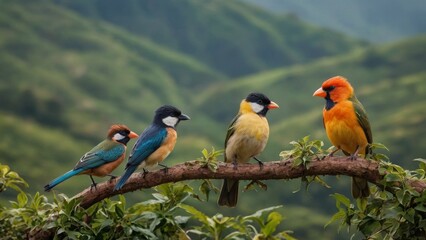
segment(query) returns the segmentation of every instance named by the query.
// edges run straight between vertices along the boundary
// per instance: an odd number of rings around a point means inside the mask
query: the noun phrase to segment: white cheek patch
[[[179,120],[177,117],[173,117],[169,116],[167,117],[162,119],[163,123],[168,126],[173,127],[175,127],[176,123],[177,124]]]
[[[257,113],[261,112],[264,108],[265,107],[257,103],[250,102],[251,106],[253,111]]]
[[[119,141],[125,138],[126,137],[120,134],[121,133],[116,133],[113,137],[113,138],[115,141]]]

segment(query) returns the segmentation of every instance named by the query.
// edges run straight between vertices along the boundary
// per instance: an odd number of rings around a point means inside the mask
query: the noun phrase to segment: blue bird
[[[45,191],[49,191],[57,185],[70,178],[76,175],[82,174],[86,174],[90,176],[92,182],[92,186],[96,187],[96,183],[91,175],[101,177],[107,176],[115,177],[109,174],[122,163],[125,157],[126,145],[132,137],[137,139],[138,135],[130,130],[127,126],[115,124],[111,126],[108,132],[107,138],[81,157],[81,158],[74,168],[61,176],[55,179],[43,187]]]
[[[190,120],[189,116],[182,114],[180,110],[170,105],[163,105],[155,111],[155,115],[152,124],[143,131],[135,144],[129,157],[125,172],[116,185],[114,189],[116,191],[121,189],[131,175],[139,168],[143,168],[145,174],[146,172],[146,167],[152,167],[158,165],[173,151],[177,137],[176,127],[181,120]]]

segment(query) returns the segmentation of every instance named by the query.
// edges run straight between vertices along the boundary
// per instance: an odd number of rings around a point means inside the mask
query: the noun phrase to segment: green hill
[[[222,80],[226,78],[193,58],[158,45],[141,37],[133,36],[109,24],[87,20],[72,12],[45,1],[22,4],[18,0],[3,5],[0,11],[0,97],[2,117],[9,116],[18,130],[19,124],[31,125],[34,130],[45,134],[33,134],[34,142],[46,144],[41,138],[60,132],[76,144],[69,148],[79,148],[80,154],[90,149],[89,147],[103,138],[110,124],[118,122],[126,123],[139,133],[151,120],[154,109],[165,103],[172,103],[187,111],[186,102],[190,101],[185,85],[191,85],[195,91],[198,85]],[[48,163],[62,163],[58,173],[72,167],[79,155],[64,154],[61,147],[55,145],[62,143],[62,137],[51,137],[51,146],[41,161]],[[6,162],[19,169],[20,162],[16,160],[19,152],[24,152],[32,148],[19,145],[19,148],[3,148],[2,152],[16,151],[11,159],[6,158]],[[38,182],[32,186],[39,188],[51,177],[44,174],[41,182],[40,176],[28,171],[21,174],[31,182]],[[29,168],[38,168],[38,156],[34,155],[21,160],[27,162]],[[28,137],[20,132],[11,131],[15,139],[27,139]],[[5,130],[11,127],[1,126]]]
[[[323,57],[346,52],[365,43],[347,37],[339,33],[312,26],[290,16],[278,16],[236,0],[204,1],[190,0],[165,2],[153,0],[143,1],[132,0],[124,1],[98,0],[89,2],[82,0],[59,0],[60,4],[74,10],[84,16],[99,20],[105,21],[125,29],[130,32],[146,38],[192,56],[218,71],[230,76],[238,76],[285,65],[300,63]]]
[[[331,146],[323,129],[321,113],[324,105],[324,100],[312,97],[313,92],[329,77],[337,75],[346,76],[352,83],[359,99],[367,110],[372,127],[374,141],[382,143],[389,147],[390,152],[381,152],[388,155],[393,162],[412,169],[418,165],[412,159],[426,156],[426,142],[423,136],[426,134],[426,72],[423,66],[426,54],[426,36],[421,36],[396,43],[369,48],[344,55],[320,60],[310,64],[277,69],[233,80],[230,84],[219,84],[207,90],[200,96],[198,110],[210,109],[209,116],[220,124],[226,125],[232,118],[238,109],[238,103],[248,92],[255,91],[263,92],[280,105],[280,109],[267,113],[271,127],[271,132],[268,144],[260,159],[267,160],[277,160],[279,151],[290,148],[289,142],[307,135],[315,139],[323,139],[327,147]],[[238,210],[249,212],[254,206],[263,207],[285,203],[289,209],[302,205],[311,208],[308,213],[287,211],[292,223],[297,220],[296,215],[301,214],[312,231],[326,239],[321,224],[316,225],[314,219],[319,219],[322,214],[329,215],[334,212],[334,201],[329,195],[337,191],[350,196],[350,178],[325,177],[326,181],[333,187],[328,189],[315,184],[309,187],[309,192],[305,191],[299,180],[291,181],[268,181],[268,192],[251,191],[241,194]],[[305,235],[297,224],[292,228],[304,239],[312,239],[315,235]],[[335,239],[350,238],[347,236],[334,236]],[[223,138],[217,144],[222,145]],[[300,188],[300,192],[292,193]],[[218,104],[222,108],[215,108]],[[230,211],[225,213],[234,214]]]
[[[281,0],[264,0],[260,1],[252,0],[246,0],[246,1],[277,13],[291,14],[315,25],[331,28],[349,35],[375,42],[394,41],[426,32],[426,25],[422,23],[426,22],[426,5],[423,0],[411,0],[408,5],[406,1],[394,0],[358,1],[345,0],[337,1],[329,0],[319,1],[311,0],[303,1]]]
[[[134,131],[141,132],[151,120],[154,109],[165,103],[174,104],[193,118],[179,126],[179,139],[175,150],[165,163],[169,165],[199,157],[201,149],[213,146],[221,150],[227,126],[236,112],[240,101],[250,91],[262,91],[280,104],[281,108],[268,114],[272,128],[270,141],[261,160],[277,160],[279,151],[288,147],[289,141],[308,135],[325,140],[320,117],[323,101],[310,96],[326,78],[338,74],[348,76],[369,113],[375,139],[391,148],[391,159],[412,167],[411,158],[424,156],[425,103],[424,62],[426,37],[419,37],[384,46],[367,46],[361,49],[364,44],[336,33],[313,27],[293,18],[275,16],[235,1],[185,1],[163,4],[159,1],[124,1],[122,6],[135,11],[124,15],[112,1],[103,5],[96,1],[37,1],[0,1],[0,128],[3,135],[0,141],[1,162],[9,165],[30,183],[30,192],[42,191],[44,184],[73,167],[79,157],[103,138],[110,124],[119,122],[126,124]],[[309,192],[291,193],[299,187],[296,181],[271,181],[269,192],[248,192],[243,194],[238,209],[218,209],[214,199],[203,205],[209,213],[223,212],[227,214],[252,213],[254,208],[258,209],[284,203],[288,217],[309,218],[302,227],[299,221],[291,221],[291,228],[299,230],[298,236],[311,238],[323,230],[321,222],[334,210],[334,205],[327,195],[350,185],[344,180],[332,180],[334,189],[329,190],[313,186]],[[89,185],[89,177],[76,177],[58,186],[58,191],[71,196]],[[146,191],[126,195],[131,201],[146,199]],[[268,70],[256,74],[242,77],[240,73],[251,73],[262,69]],[[306,225],[313,229],[303,234]],[[123,165],[114,174],[122,174]],[[177,29],[187,29],[180,36]]]
[[[273,132],[270,139],[272,152],[278,152],[282,146],[292,140],[308,134],[317,138],[326,139],[322,125],[321,114],[324,101],[320,99],[311,97],[313,93],[327,78],[337,75],[344,75],[352,82],[358,97],[367,110],[372,125],[374,140],[388,146],[392,150],[389,154],[393,160],[405,166],[413,166],[410,162],[413,158],[426,156],[426,150],[423,146],[422,137],[426,129],[426,101],[425,94],[426,88],[424,63],[426,59],[426,36],[422,36],[395,43],[375,47],[371,47],[345,55],[323,59],[310,64],[296,66],[288,68],[280,68],[233,80],[230,84],[223,84],[219,83],[205,92],[198,101],[200,109],[213,109],[207,113],[212,118],[219,122],[223,122],[223,118],[229,119],[235,114],[237,106],[226,104],[228,102],[238,103],[248,92],[256,90],[265,93],[277,102],[281,107],[278,111],[274,111],[269,114]],[[220,109],[213,107],[218,104],[222,106]]]
[[[61,131],[79,144],[84,143],[81,152],[87,151],[91,145],[99,141],[110,124],[117,122],[126,123],[139,133],[151,119],[154,109],[165,103],[172,103],[194,117],[191,127],[182,126],[182,131],[194,130],[181,139],[176,154],[187,159],[197,157],[202,147],[210,147],[212,140],[221,141],[222,137],[216,134],[226,128],[221,124],[215,123],[204,114],[213,110],[207,109],[194,112],[198,96],[211,85],[226,81],[228,77],[187,54],[173,50],[171,44],[161,43],[162,36],[157,40],[148,34],[146,38],[141,32],[130,34],[124,24],[136,20],[130,17],[143,16],[143,9],[155,6],[158,12],[157,21],[164,20],[160,26],[174,27],[169,18],[160,18],[169,11],[171,6],[154,1],[145,3],[125,1],[122,7],[130,7],[136,4],[134,11],[144,7],[139,14],[117,15],[127,18],[122,24],[118,24],[108,18],[94,18],[95,14],[82,15],[85,11],[74,11],[75,6],[91,8],[102,14],[106,6],[110,11],[116,7],[114,3],[104,4],[83,1],[55,3],[46,0],[37,2],[18,1],[8,2],[4,1],[0,10],[0,86],[1,115],[28,122],[49,136],[52,131]],[[317,46],[325,55],[358,47],[360,43],[334,33],[327,37],[320,29],[312,28],[298,21],[286,21],[287,28],[276,28],[277,17],[236,2],[220,1],[201,5],[196,1],[187,1],[186,14],[179,16],[189,23],[188,27],[207,24],[212,18],[221,19],[212,13],[208,14],[212,9],[228,17],[222,22],[229,25],[231,31],[213,30],[212,32],[225,38],[224,31],[232,35],[226,41],[233,43],[236,29],[250,32],[255,28],[269,33],[257,33],[257,42],[249,41],[249,47],[237,43],[240,52],[253,50],[250,46],[262,46],[262,52],[276,52],[276,47],[291,49],[296,53],[300,48],[284,42],[277,42],[271,46],[260,43],[261,38],[283,39],[283,33],[291,27],[295,32],[294,36],[301,39],[299,43],[306,42],[306,48]],[[49,152],[50,157],[45,157],[43,161],[67,163],[55,171],[62,172],[72,165],[78,156],[62,156],[61,151],[57,151],[54,144],[62,141],[52,141],[52,147]],[[49,179],[48,175],[41,179],[26,171],[23,176],[30,181],[36,183],[37,190]],[[203,44],[220,44],[221,41],[198,39]],[[334,50],[318,45],[320,40],[330,43]],[[206,15],[206,21],[194,21],[200,12]],[[37,167],[36,155],[29,162],[29,167]],[[321,39],[308,39],[309,34],[321,34]],[[304,52],[304,60],[313,59],[318,56],[313,53],[311,58]],[[236,22],[229,19],[238,17],[241,21]],[[216,59],[217,64],[223,64],[222,59]],[[190,11],[194,7],[201,12]],[[99,15],[110,16],[112,12]],[[26,137],[17,134],[17,139]],[[270,68],[267,64],[263,64],[263,68]],[[182,154],[196,150],[193,154]],[[13,149],[18,153],[22,149]],[[206,53],[203,58],[211,56]],[[73,7],[65,8],[67,4]],[[16,162],[12,159],[6,162]],[[258,58],[253,54],[252,59]],[[231,57],[222,57],[226,60]]]

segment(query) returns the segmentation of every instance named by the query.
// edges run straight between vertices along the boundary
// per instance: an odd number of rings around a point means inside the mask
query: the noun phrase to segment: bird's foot
[[[336,149],[332,151],[328,154],[329,155],[323,156],[321,160],[324,160],[322,159],[333,157],[336,152],[340,150],[340,148],[336,148]]]
[[[253,157],[258,163],[261,170],[263,167],[264,163],[260,160],[255,157]]]
[[[233,169],[236,170],[238,169],[238,163],[235,161],[232,162],[233,165]]]
[[[144,168],[143,167],[143,171],[140,173],[142,178],[145,178],[148,173],[150,172]]]
[[[97,189],[97,184],[94,180],[92,176],[93,175],[89,175],[90,178],[92,182],[90,189],[91,192],[93,187],[94,187],[96,191]]]
[[[355,152],[348,157],[348,160],[352,160],[352,161],[357,159],[358,158],[359,146],[357,146],[357,148]]]
[[[113,175],[107,175],[110,176],[109,183],[113,183],[111,182],[116,178],[118,177]]]
[[[90,190],[91,192],[94,187],[97,192],[97,183],[93,182],[95,183],[92,183],[90,187]]]
[[[169,167],[165,165],[161,164],[157,164],[163,167],[163,169],[162,169],[166,175],[168,172]]]

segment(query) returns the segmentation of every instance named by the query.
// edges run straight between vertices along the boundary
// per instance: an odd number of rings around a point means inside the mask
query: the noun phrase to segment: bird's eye
[[[122,130],[118,132],[119,134],[123,136],[128,136],[126,135],[130,134],[130,131],[126,130]]]
[[[257,102],[259,104],[263,104],[263,102],[260,98]]]
[[[335,86],[332,86],[328,87],[322,89],[327,92],[334,90],[332,89],[335,89]]]

